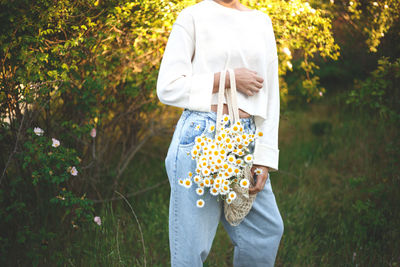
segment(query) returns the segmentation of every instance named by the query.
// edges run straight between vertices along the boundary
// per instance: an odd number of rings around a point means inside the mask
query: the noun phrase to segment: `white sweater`
[[[259,92],[252,96],[248,96],[238,91],[237,100],[239,108],[254,116],[257,130],[262,131],[264,136],[256,138],[253,164],[268,166],[270,172],[278,170],[279,151],[278,146],[278,134],[280,110],[280,100],[278,74],[278,58],[275,37],[270,17],[260,10],[242,11],[224,6],[212,0],[203,0],[203,1],[187,7],[180,12],[172,27],[161,62],[157,82],[157,95],[160,101],[165,104],[198,111],[211,112],[211,104],[217,104],[217,93],[212,93],[214,81],[214,73],[219,72],[228,67],[233,69],[244,67],[256,71],[258,75],[264,78],[263,86]]]

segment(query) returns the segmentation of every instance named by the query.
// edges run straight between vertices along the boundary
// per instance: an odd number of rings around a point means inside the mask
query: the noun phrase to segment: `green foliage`
[[[350,38],[357,39],[357,35],[362,36],[363,42],[367,47],[368,52],[376,53],[383,39],[392,28],[396,26],[400,19],[400,2],[397,0],[378,0],[374,1],[358,0],[354,0],[350,1],[346,0],[329,0],[324,1],[314,0],[310,2],[324,10],[336,23],[341,32],[337,32],[340,39],[345,34],[349,34]],[[361,49],[361,44],[356,44],[352,42],[353,48],[357,47]]]
[[[361,110],[370,114],[377,113],[383,118],[387,119],[400,120],[400,57],[393,62],[392,63],[388,57],[383,57],[378,60],[378,66],[376,70],[372,71],[369,77],[363,81],[355,80],[355,84],[354,89],[350,91],[349,96],[346,103],[353,105]]]
[[[397,266],[399,262],[399,246],[397,241],[400,236],[400,232],[397,226],[400,222],[399,209],[397,204],[400,200],[397,191],[399,184],[397,174],[400,168],[396,162],[399,157],[399,150],[395,148],[400,145],[395,125],[386,120],[381,120],[377,114],[372,115],[341,108],[341,103],[334,104],[337,99],[325,100],[319,105],[314,104],[310,110],[305,112],[303,108],[294,110],[282,123],[280,139],[282,151],[286,151],[280,162],[280,172],[277,177],[272,176],[272,184],[285,225],[285,230],[277,260],[277,266]],[[320,136],[314,136],[309,132],[323,124],[332,124],[332,130]]]
[[[397,160],[400,155],[398,150],[399,140],[395,125],[364,113],[342,109],[340,104],[329,103],[327,98],[323,103],[311,104],[311,109],[295,109],[282,122],[281,132],[282,154],[279,173],[270,177],[276,199],[285,225],[285,231],[280,245],[276,266],[395,266],[399,264],[399,244],[400,232],[397,226],[400,222],[398,203],[400,199],[398,192],[399,181],[397,175],[399,171]],[[83,252],[80,257],[69,252],[65,254],[64,259],[68,259],[76,265],[89,266],[99,263],[111,266],[144,266],[141,239],[137,224],[123,201],[117,201],[114,205],[108,204],[103,205],[98,213],[104,223],[100,226],[89,225],[77,230],[71,242],[78,238]],[[156,189],[129,199],[140,221],[146,246],[146,256],[147,266],[169,266],[168,231],[168,212],[169,186],[166,184]],[[132,164],[129,173],[141,173],[143,183],[153,184],[166,178],[164,166],[157,161],[157,156],[167,149],[167,145],[162,148],[161,143],[168,144],[166,136],[153,140],[141,151],[139,159]],[[212,248],[204,266],[232,266],[233,245],[220,224]],[[139,185],[132,180],[127,180],[126,187],[138,189],[145,185]],[[331,129],[322,135],[313,135],[314,129]],[[386,144],[382,146],[382,140],[393,140]]]
[[[351,19],[355,20],[359,25],[363,33],[366,37],[366,42],[371,52],[376,52],[379,50],[377,48],[381,40],[385,34],[400,18],[400,2],[396,0],[387,0],[383,1],[350,1],[347,7]]]
[[[332,130],[332,124],[328,121],[323,121],[319,122],[316,122],[311,125],[311,131],[314,135],[319,136],[326,135],[324,134],[329,134]]]
[[[2,74],[0,78],[1,160],[8,165],[1,176],[1,217],[3,232],[1,236],[1,261],[6,265],[14,265],[18,262],[37,265],[46,262],[56,262],[61,254],[53,253],[72,232],[88,223],[93,224],[93,212],[90,199],[113,194],[112,188],[117,189],[128,164],[140,147],[156,128],[152,126],[152,112],[159,106],[154,91],[157,68],[174,12],[166,12],[174,7],[170,2],[158,1],[115,2],[92,1],[1,1],[0,53]],[[49,136],[33,136],[29,129],[35,126],[43,127]],[[50,135],[61,139],[63,144],[55,149],[50,146]],[[80,178],[70,179],[69,168],[76,165]],[[97,130],[97,138],[92,138],[89,134],[93,129]],[[83,160],[78,164],[77,154]]]
[[[319,82],[319,78],[314,71],[320,69],[315,58],[332,59],[334,60],[338,59],[340,48],[335,42],[332,31],[332,20],[326,15],[324,10],[312,7],[309,2],[300,0],[285,1],[281,0],[275,0],[271,1],[245,1],[243,2],[269,15],[272,21],[276,38],[279,60],[280,88],[281,98],[284,104],[288,102],[290,95],[296,95],[298,92],[290,92],[290,90],[299,90],[300,95],[304,97],[308,102],[314,99],[319,99],[326,90]],[[297,86],[288,87],[284,77],[289,72],[297,72],[299,73]]]
[[[99,0],[55,1],[3,0],[0,4],[0,59],[0,158],[5,166],[0,178],[0,220],[3,231],[0,237],[0,264],[5,265],[114,265],[139,266],[143,264],[139,233],[129,211],[106,205],[99,207],[103,225],[98,227],[93,221],[94,211],[92,198],[101,203],[102,199],[115,197],[115,190],[131,192],[144,189],[158,183],[166,175],[163,171],[162,158],[148,159],[154,154],[162,156],[167,144],[165,129],[172,129],[171,116],[160,105],[155,93],[158,66],[173,22],[181,9],[200,1],[191,0],[179,1],[150,0],[144,1],[103,1]],[[314,180],[294,179],[277,186],[288,200],[283,203],[288,232],[280,262],[294,263],[339,262],[332,254],[330,240],[334,240],[335,253],[339,251],[350,261],[346,252],[350,245],[366,244],[368,249],[376,248],[373,242],[382,244],[377,235],[399,236],[391,227],[389,204],[380,200],[389,192],[392,206],[397,200],[388,188],[394,183],[390,175],[396,163],[383,161],[388,182],[372,181],[369,173],[353,173],[348,182],[338,181],[352,197],[345,199],[336,186],[325,195],[312,195],[325,189],[314,174]],[[338,59],[339,50],[332,33],[332,18],[343,16],[334,8],[317,7],[319,2],[273,0],[269,1],[242,1],[247,5],[267,13],[271,17],[278,45],[281,100],[285,103],[292,97],[310,99],[320,98],[326,92],[319,79],[320,59]],[[168,266],[167,220],[168,212],[168,189],[164,187],[153,195],[147,194],[132,198],[144,230],[147,263],[151,266]],[[384,117],[397,112],[398,63],[383,62],[366,82],[359,82],[350,101],[364,110],[378,110]],[[301,164],[319,166],[325,162],[316,160],[331,157],[335,147],[351,147],[352,138],[345,145],[325,140],[337,133],[333,122],[321,120],[306,129],[315,135],[316,140],[299,142],[297,147],[289,147],[294,157],[285,164],[303,172]],[[388,1],[388,10],[378,9],[386,16],[373,18],[375,10],[360,13],[365,3],[358,2],[343,17],[351,13],[355,25],[365,25],[372,49],[398,18],[396,3]],[[206,262],[208,266],[229,265],[233,251],[225,233],[219,231],[216,241],[217,247]],[[376,138],[386,137],[388,146],[386,153],[393,155],[394,140],[380,134]],[[31,131],[34,126],[44,127],[46,135],[40,137]],[[143,147],[155,134],[164,137],[148,147]],[[331,204],[343,220],[337,221],[330,213]],[[55,135],[61,142],[61,146],[53,147],[51,139]],[[71,176],[71,166],[77,166],[78,177]],[[295,82],[290,86],[286,83],[290,78]],[[380,150],[376,144],[369,149]],[[386,158],[379,154],[372,154],[378,158]],[[357,214],[357,220],[347,214]],[[346,140],[347,134],[338,132]],[[372,258],[370,262],[384,262]],[[306,233],[303,240],[299,232]],[[352,153],[349,149],[341,153]],[[309,189],[310,184],[318,185]]]
[[[93,221],[93,202],[85,198],[85,193],[80,197],[75,195],[70,189],[71,182],[75,182],[71,178],[74,168],[78,165],[80,160],[75,150],[64,147],[64,143],[57,146],[58,140],[49,140],[48,136],[34,133],[33,129],[28,129],[23,145],[23,151],[16,156],[21,165],[19,172],[11,169],[12,173],[20,173],[6,184],[7,191],[2,191],[0,198],[2,227],[10,229],[2,233],[2,241],[0,263],[7,264],[17,260],[25,264],[31,263],[35,266],[43,264],[43,258],[59,233],[64,230],[77,228],[81,223]],[[48,224],[51,220],[55,225]],[[28,246],[29,250],[21,249]],[[79,173],[81,168],[76,167]]]

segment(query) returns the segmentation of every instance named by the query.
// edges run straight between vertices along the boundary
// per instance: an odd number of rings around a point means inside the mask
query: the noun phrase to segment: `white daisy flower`
[[[228,197],[229,195],[229,199],[233,200],[236,199],[237,195],[235,191],[231,191],[230,193],[229,191]]]
[[[204,189],[202,188],[198,188],[197,187],[196,192],[198,195],[203,195],[204,193]]]
[[[253,159],[253,155],[251,154],[249,154],[244,157],[245,162],[250,163],[251,163]]]
[[[220,151],[218,150],[213,150],[212,153],[213,156],[219,156],[220,155]]]
[[[221,188],[220,190],[226,192],[224,193],[228,193],[231,189],[229,185],[223,184],[222,183]]]
[[[222,166],[223,169],[226,170],[231,166],[226,162],[224,162]]]
[[[236,123],[232,125],[231,129],[233,133],[237,133],[240,129],[240,127],[237,121]]]
[[[242,140],[241,136],[239,135],[240,136],[236,136],[235,139],[234,139],[237,145],[241,144]]]
[[[221,187],[220,192],[221,195],[225,195],[229,192],[230,188],[229,186],[225,186],[225,185]]]
[[[219,190],[216,188],[214,187],[210,189],[210,193],[214,196],[215,196],[219,194]]]
[[[184,185],[186,188],[190,188],[192,184],[192,181],[188,178],[187,177],[184,181]]]
[[[231,154],[227,157],[227,161],[232,164],[235,163],[236,159],[234,155],[232,154]]]
[[[242,179],[240,182],[240,186],[244,188],[248,188],[249,186],[249,180],[247,179]]]
[[[210,183],[211,187],[210,185],[211,188],[214,184],[214,179],[210,179]]]
[[[44,132],[44,130],[40,129],[42,128],[36,127],[34,129],[34,133],[39,136],[42,136]]]
[[[230,198],[226,198],[226,202],[229,204],[231,204],[233,200]]]
[[[210,177],[209,179],[208,177],[204,179],[204,183],[206,187],[210,187],[211,185]]]
[[[234,145],[232,143],[228,143],[226,146],[228,151],[233,151],[234,149]]]
[[[240,172],[241,172],[239,168],[235,167],[233,172],[236,177],[239,176]]]
[[[214,183],[213,188],[217,189],[218,190],[222,189],[221,188],[221,184],[219,183]]]
[[[232,166],[229,166],[227,170],[226,171],[230,176],[234,173],[234,169],[236,169]]]
[[[227,114],[223,114],[222,122],[224,122],[226,124],[230,121],[229,116]]]
[[[209,130],[207,131],[211,133],[215,131],[215,125],[210,125],[208,129]]]
[[[198,130],[199,132],[201,125],[199,124],[195,126],[195,130]]]
[[[198,156],[199,152],[197,149],[192,149],[191,153],[192,157],[194,157]]]
[[[255,171],[256,174],[259,175],[263,173],[263,170],[260,168],[256,168]]]
[[[201,136],[197,136],[195,139],[195,144],[198,145],[202,142],[202,137]]]
[[[178,180],[179,185],[185,186],[184,185],[184,181],[181,179]]]
[[[203,199],[199,199],[199,201],[198,199],[196,203],[197,207],[202,208],[203,207],[205,203]]]
[[[194,176],[193,181],[198,184],[199,183],[202,181],[201,177],[199,175],[195,175],[197,176]]]
[[[58,147],[60,145],[60,141],[54,138],[52,138],[52,146],[54,147]]]
[[[212,172],[207,168],[203,168],[202,170],[202,174],[205,176],[207,176]]]

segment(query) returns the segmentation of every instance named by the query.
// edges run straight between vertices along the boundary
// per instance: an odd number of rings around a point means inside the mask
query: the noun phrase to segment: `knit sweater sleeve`
[[[211,111],[211,100],[214,81],[214,72],[193,73],[192,63],[192,59],[195,53],[195,35],[193,19],[187,9],[183,9],[178,15],[172,27],[164,52],[163,57],[160,64],[156,87],[157,95],[160,101],[165,104],[188,109],[208,112]]]
[[[267,63],[267,75],[266,79],[267,87],[267,102],[266,100],[267,115],[267,119],[257,116],[255,117],[255,121],[257,132],[261,131],[264,135],[257,138],[255,142],[254,157],[253,163],[269,167],[269,172],[273,172],[278,170],[279,153],[278,144],[278,136],[280,112],[279,72],[278,65],[278,60],[276,42],[274,32],[272,26],[271,20],[268,16],[268,39],[271,42],[269,47],[272,48],[270,60]]]

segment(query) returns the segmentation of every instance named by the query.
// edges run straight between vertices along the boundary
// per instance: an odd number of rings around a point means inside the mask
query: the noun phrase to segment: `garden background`
[[[180,10],[196,1],[139,0],[130,2],[119,0],[65,0],[55,1],[1,0],[0,9],[0,266],[169,266],[168,225],[169,187],[164,161],[170,140],[182,109],[163,105],[156,96],[156,83],[159,64],[173,23]],[[279,139],[280,158],[278,172],[271,174],[271,181],[285,227],[275,266],[400,266],[399,126],[400,112],[400,1],[290,0],[242,0],[242,4],[266,13],[271,17],[277,42],[280,72],[281,113]],[[220,225],[205,266],[232,266],[233,245]]]

